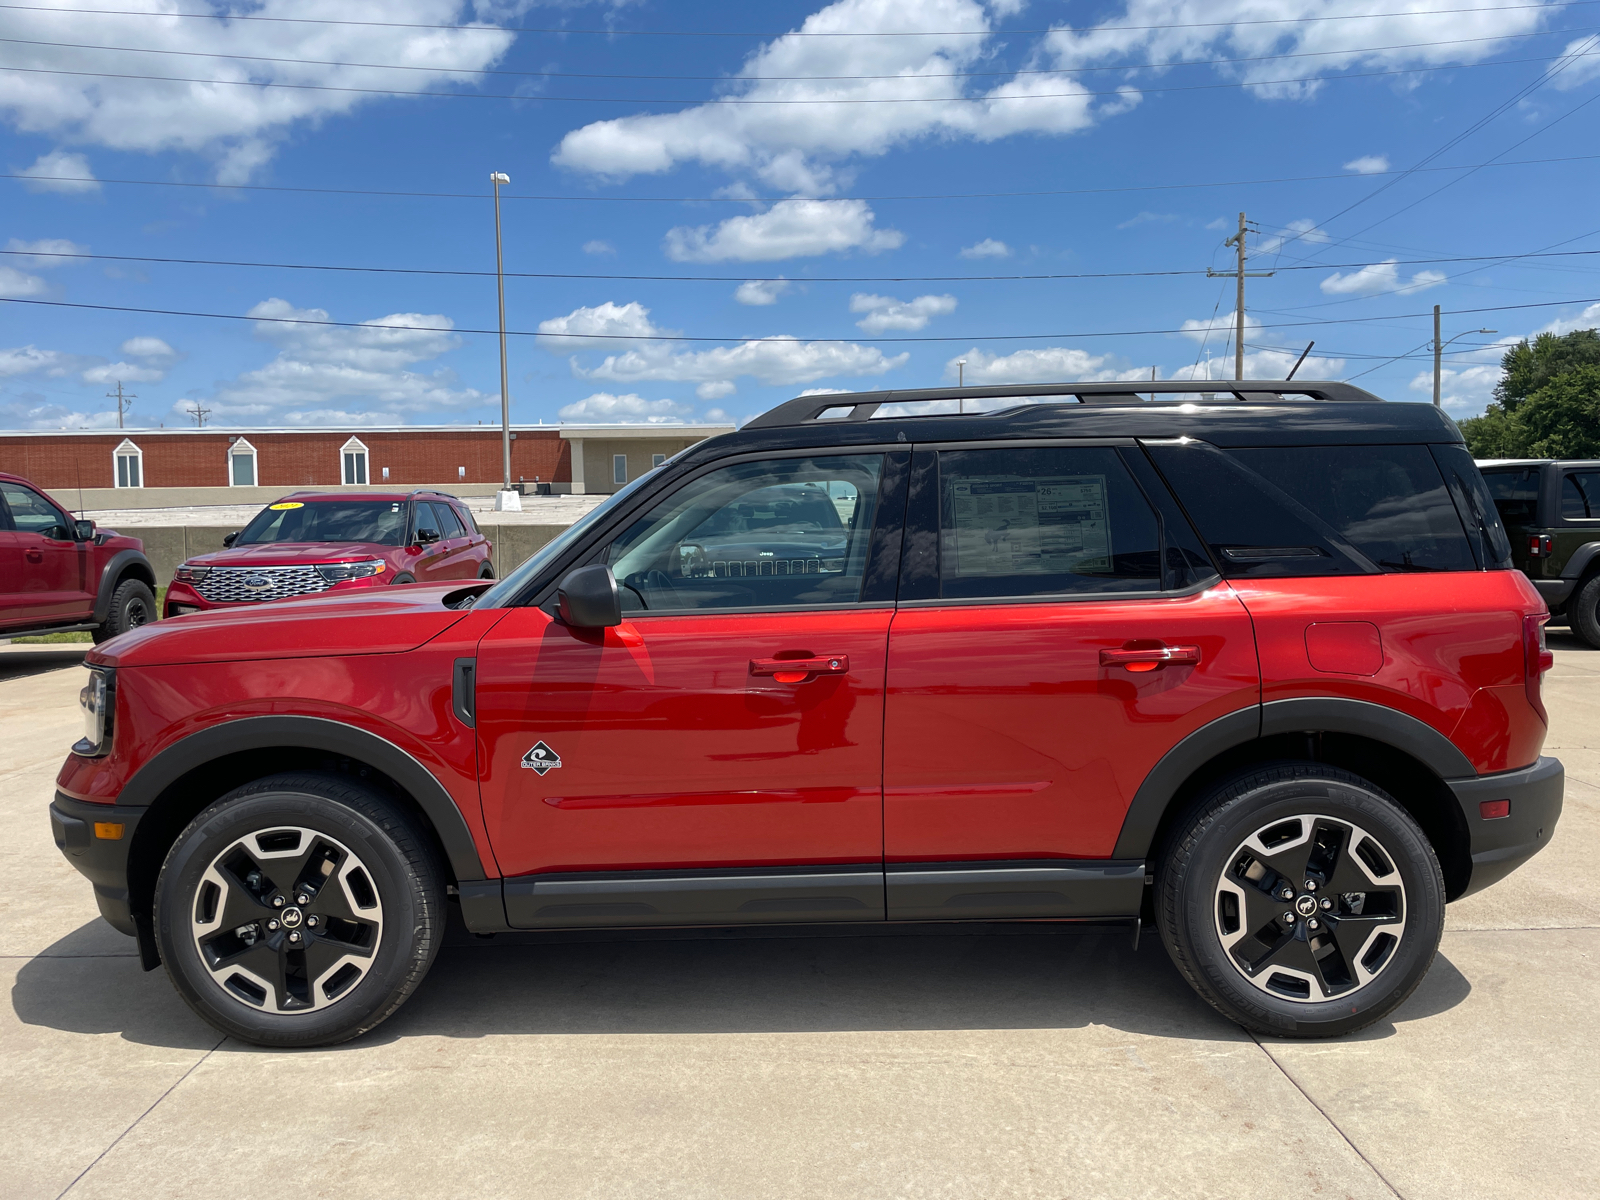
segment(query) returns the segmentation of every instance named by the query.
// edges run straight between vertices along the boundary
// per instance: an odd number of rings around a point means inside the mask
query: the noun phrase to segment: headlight
[[[378,574],[385,569],[385,564],[379,560],[364,560],[355,562],[343,563],[317,564],[316,569],[323,578],[333,583],[368,577]]]
[[[85,757],[98,757],[110,752],[113,730],[113,715],[115,699],[114,673],[110,668],[90,667],[89,682],[81,689],[79,698],[85,724],[84,737],[72,747],[72,752]]]
[[[190,584],[200,584],[206,577],[212,568],[204,565],[195,566],[186,563],[178,568],[175,573],[175,581]]]

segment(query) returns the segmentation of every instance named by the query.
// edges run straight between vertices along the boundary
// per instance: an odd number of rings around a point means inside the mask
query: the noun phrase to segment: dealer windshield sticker
[[[1095,573],[1110,570],[1111,544],[1106,508],[1106,483],[1103,475],[1026,479],[1012,476],[974,477],[954,480],[951,494],[956,574],[986,576],[1040,573]]]
[[[302,502],[280,502],[268,506],[270,511],[278,511],[296,509],[300,508],[304,506]]]
[[[556,752],[541,740],[524,755],[521,761],[521,767],[535,770],[541,777],[549,771],[562,766],[562,761]]]

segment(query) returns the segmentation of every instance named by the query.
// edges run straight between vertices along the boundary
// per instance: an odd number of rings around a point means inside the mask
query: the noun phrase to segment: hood
[[[402,653],[421,646],[465,617],[466,611],[444,607],[445,597],[461,594],[473,581],[328,593],[313,597],[190,614],[141,626],[101,644],[86,657],[87,662],[116,667]]]
[[[373,558],[384,558],[401,547],[354,542],[320,543],[281,542],[236,547],[199,555],[186,560],[186,564],[220,567],[235,566],[289,566]]]

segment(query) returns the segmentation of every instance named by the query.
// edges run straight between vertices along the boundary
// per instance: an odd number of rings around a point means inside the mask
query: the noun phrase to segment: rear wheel
[[[406,585],[415,583],[415,579],[411,574],[403,573],[395,576],[391,582],[391,586],[395,586]]]
[[[118,584],[112,595],[109,613],[106,620],[92,635],[94,643],[98,644],[157,619],[156,599],[149,586],[137,579],[127,579]]]
[[[488,563],[484,563],[479,572],[478,578],[482,580],[494,580],[495,574],[492,565]]]
[[[370,1030],[397,1009],[420,983],[436,954],[445,921],[442,873],[430,843],[377,793],[338,776],[299,772],[270,777],[240,787],[198,814],[170,849],[157,885],[155,927],[163,960],[176,989],[197,1013],[219,1030],[264,1046],[313,1046],[343,1041]]]
[[[1596,574],[1582,584],[1568,605],[1567,612],[1570,627],[1591,648],[1600,649],[1600,574]]]
[[[1416,988],[1432,963],[1442,932],[1445,900],[1441,869],[1424,833],[1390,796],[1353,774],[1316,764],[1290,763],[1255,770],[1214,790],[1169,842],[1157,886],[1158,918],[1164,943],[1177,966],[1202,997],[1225,1016],[1258,1033],[1293,1037],[1333,1036],[1361,1028],[1394,1011]]]

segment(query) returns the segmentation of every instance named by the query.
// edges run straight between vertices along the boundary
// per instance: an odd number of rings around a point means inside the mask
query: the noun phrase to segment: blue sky
[[[735,3],[274,0],[232,6],[195,0],[36,0],[34,9],[0,9],[0,196],[0,297],[41,303],[0,303],[0,428],[113,427],[115,382],[136,394],[130,425],[188,425],[198,404],[216,427],[499,421],[499,350],[497,324],[489,172],[503,170],[505,259],[506,281],[514,421],[742,420],[806,389],[864,390],[954,383],[961,358],[969,384],[1103,378],[1232,376],[1233,282],[1204,274],[1234,264],[1225,240],[1246,211],[1252,268],[1278,273],[1249,283],[1246,374],[1279,377],[1314,338],[1302,377],[1350,378],[1395,401],[1431,397],[1431,306],[1443,306],[1445,337],[1476,329],[1447,350],[1443,393],[1454,416],[1482,411],[1506,340],[1600,324],[1600,150],[1600,6],[1514,0],[1119,0],[1113,3],[941,0]],[[413,273],[180,264],[162,258],[407,270]],[[181,18],[177,12],[247,15],[255,20]]]

